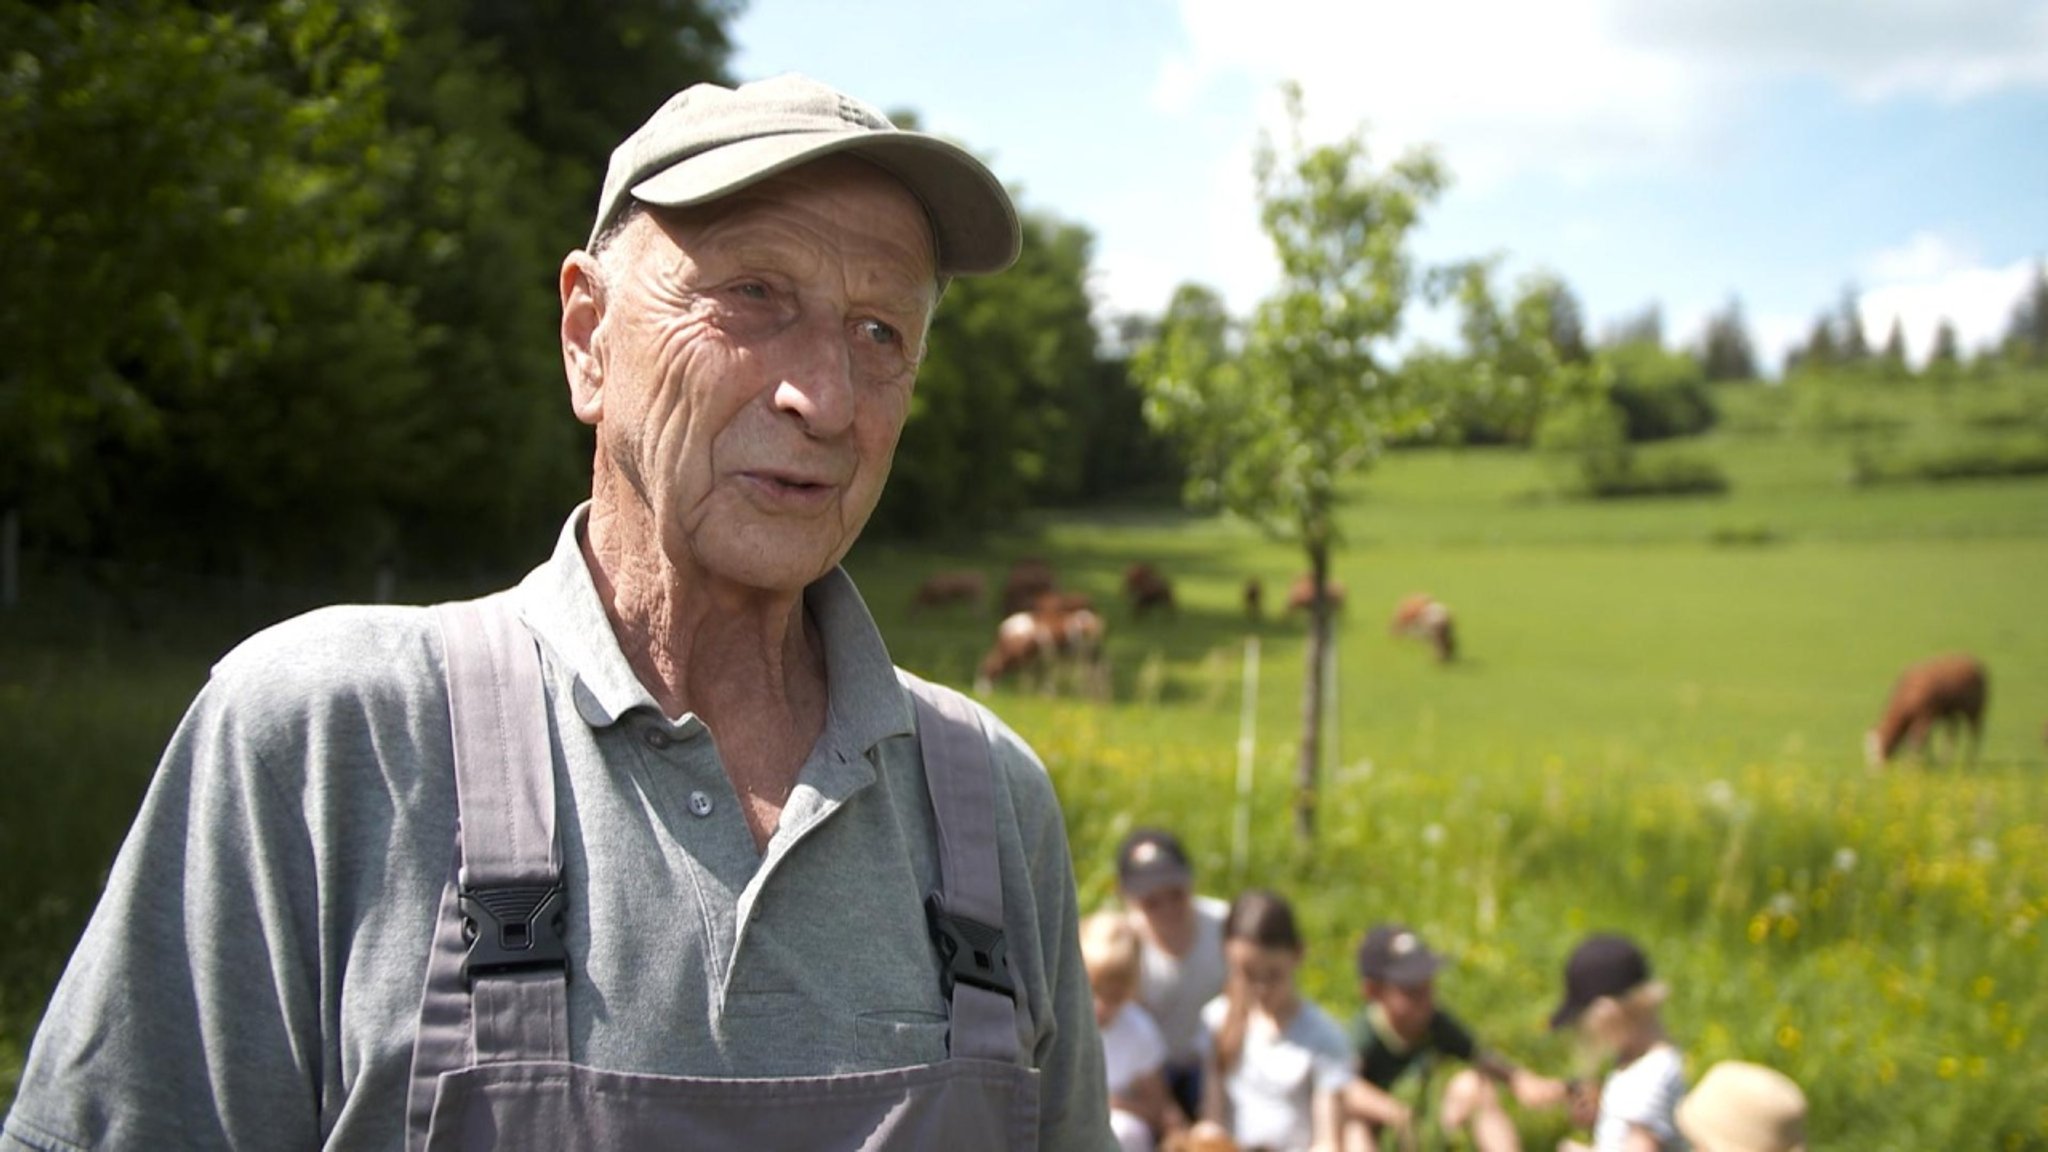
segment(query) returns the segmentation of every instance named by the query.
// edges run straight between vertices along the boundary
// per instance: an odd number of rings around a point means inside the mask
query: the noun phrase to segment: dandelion
[[[1767,910],[1770,916],[1779,918],[1792,916],[1798,909],[1798,899],[1791,893],[1784,890],[1774,894],[1769,902]]]
[[[1880,1083],[1888,1085],[1896,1081],[1898,1070],[1896,1062],[1889,1057],[1880,1057],[1878,1067],[1878,1078]]]
[[[1988,865],[1995,862],[1998,854],[1997,845],[1991,839],[1984,837],[1978,837],[1972,840],[1970,847],[1970,854],[1977,862]]]
[[[1996,989],[1996,981],[1989,975],[1981,975],[1972,982],[1970,989],[1974,997],[1981,1000],[1989,1000]]]
[[[1778,1046],[1790,1053],[1796,1053],[1800,1050],[1803,1040],[1802,1034],[1798,1028],[1790,1024],[1784,1024],[1777,1030],[1776,1039]]]
[[[1705,791],[1707,805],[1723,812],[1727,812],[1733,809],[1736,797],[1733,786],[1726,779],[1715,779],[1707,784]]]
[[[1953,1056],[1944,1056],[1939,1061],[1936,1069],[1938,1078],[1945,1081],[1955,1079],[1961,1068],[1961,1062]]]
[[[1439,847],[1442,843],[1446,834],[1444,826],[1439,823],[1431,823],[1422,830],[1422,839],[1427,846],[1433,849]]]
[[[1853,847],[1844,846],[1836,850],[1833,859],[1833,867],[1836,872],[1843,874],[1847,874],[1853,871],[1858,861],[1858,855]]]

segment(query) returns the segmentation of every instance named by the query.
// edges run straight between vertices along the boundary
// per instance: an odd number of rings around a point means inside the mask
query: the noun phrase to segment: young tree
[[[1328,145],[1310,147],[1301,140],[1302,96],[1292,83],[1284,89],[1290,131],[1285,152],[1264,136],[1255,157],[1261,222],[1279,260],[1280,283],[1258,308],[1240,350],[1233,350],[1213,316],[1176,325],[1172,317],[1133,365],[1149,394],[1148,417],[1189,444],[1190,495],[1244,516],[1303,549],[1313,589],[1308,621],[1307,672],[1295,810],[1297,834],[1312,838],[1320,769],[1323,684],[1331,611],[1328,589],[1332,553],[1340,543],[1335,513],[1342,479],[1372,462],[1386,437],[1423,418],[1407,387],[1381,363],[1382,347],[1395,335],[1417,276],[1406,244],[1424,206],[1439,197],[1448,177],[1432,153],[1418,149],[1376,172],[1361,131]]]

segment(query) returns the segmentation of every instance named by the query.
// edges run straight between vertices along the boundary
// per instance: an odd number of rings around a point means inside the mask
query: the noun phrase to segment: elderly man
[[[569,518],[554,556],[512,591],[460,606],[327,609],[253,637],[220,663],[175,737],[36,1040],[0,1148],[1111,1148],[1100,1047],[1077,942],[1075,890],[1060,812],[1042,766],[1012,732],[967,699],[896,670],[841,562],[878,500],[904,422],[932,311],[949,276],[1000,271],[1017,255],[1017,218],[999,182],[971,156],[807,79],[785,77],[730,90],[702,84],[674,97],[615,151],[589,244],[563,263],[561,340],[573,411],[597,433],[592,499]]]

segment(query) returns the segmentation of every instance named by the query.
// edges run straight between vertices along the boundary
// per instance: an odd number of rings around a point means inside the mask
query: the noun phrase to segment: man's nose
[[[774,393],[775,407],[796,416],[812,436],[831,437],[845,431],[853,421],[855,406],[855,384],[851,351],[847,345],[848,336],[842,325],[827,321],[808,321],[788,335],[786,353]]]

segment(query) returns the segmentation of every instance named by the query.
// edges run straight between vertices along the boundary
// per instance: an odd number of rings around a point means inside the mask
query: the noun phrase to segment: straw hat
[[[1677,1126],[1698,1152],[1805,1152],[1807,1103],[1798,1085],[1777,1070],[1743,1061],[1723,1061],[1712,1066],[1676,1109]]]

